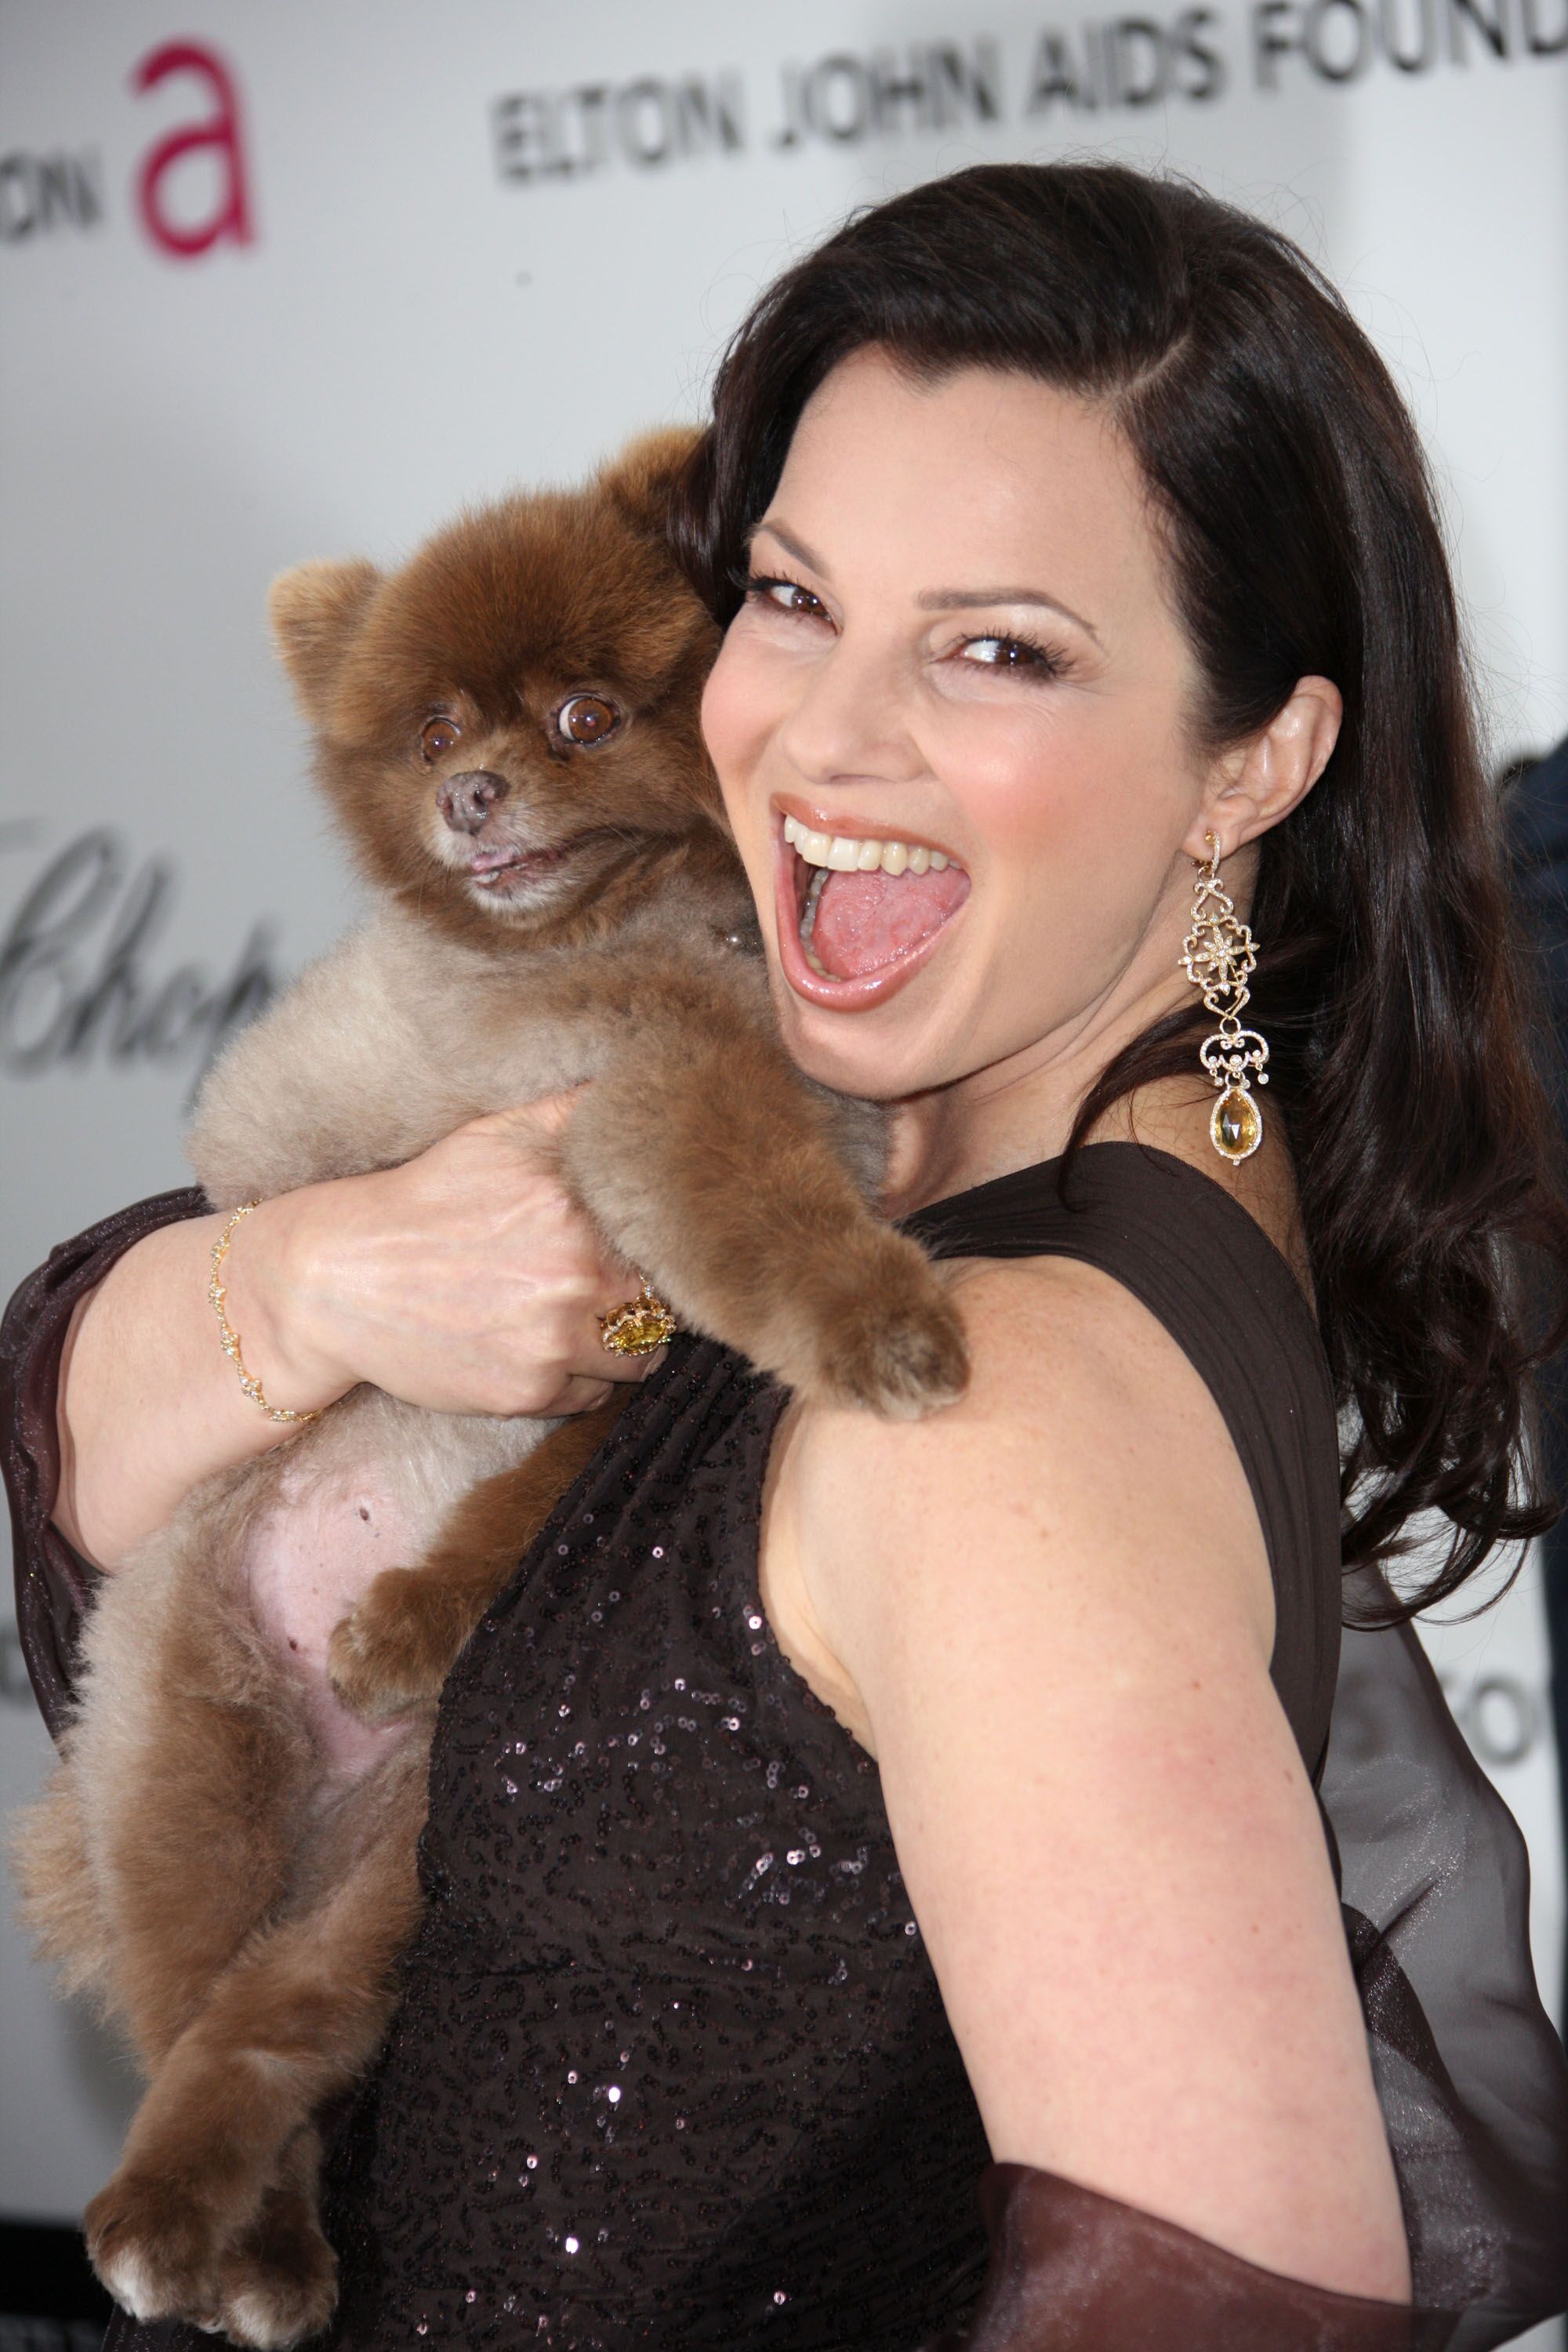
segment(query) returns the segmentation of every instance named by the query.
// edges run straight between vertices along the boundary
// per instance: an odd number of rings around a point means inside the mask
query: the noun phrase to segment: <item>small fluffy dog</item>
[[[275,584],[273,630],[316,740],[320,781],[374,892],[375,912],[234,1044],[202,1091],[189,1143],[195,1170],[216,1208],[407,1160],[468,1119],[588,1080],[560,1144],[564,1181],[616,1252],[645,1273],[680,1318],[805,1392],[915,1415],[954,1397],[967,1369],[956,1314],[921,1251],[873,1215],[881,1119],[806,1082],[776,1041],[751,905],[698,733],[699,696],[717,634],[668,556],[663,527],[689,435],[641,440],[579,491],[522,496],[464,517],[388,577],[366,563],[306,564]],[[372,2060],[389,2021],[397,1958],[417,1923],[416,1853],[436,1696],[464,1641],[613,1415],[547,1421],[432,1414],[362,1385],[289,1444],[205,1484],[104,1582],[85,1636],[79,1700],[53,1782],[17,1841],[26,1908],[45,1948],[127,2033],[151,2080],[116,2175],[86,2214],[90,2256],[117,2301],[142,2319],[176,2315],[253,2347],[289,2347],[321,2327],[335,2301],[334,2261],[317,2221],[318,2115]],[[286,1634],[310,1562],[331,1634],[329,1674],[302,1666]]]

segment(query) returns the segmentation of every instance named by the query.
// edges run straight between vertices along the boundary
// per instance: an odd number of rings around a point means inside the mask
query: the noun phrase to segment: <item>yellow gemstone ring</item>
[[[678,1327],[672,1312],[644,1276],[638,1295],[599,1318],[602,1346],[609,1351],[630,1356],[650,1354],[677,1334]]]

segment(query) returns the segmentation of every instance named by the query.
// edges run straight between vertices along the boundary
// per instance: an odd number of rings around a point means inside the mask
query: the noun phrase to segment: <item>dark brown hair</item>
[[[1552,1122],[1531,1064],[1495,801],[1482,769],[1450,574],[1419,438],[1388,373],[1331,286],[1289,238],[1185,182],[1110,164],[980,166],[923,185],[857,216],[770,286],[733,337],[716,376],[713,421],[689,470],[673,525],[682,566],[721,624],[740,604],[747,535],[770,499],[803,404],[838,360],[876,344],[924,382],[972,363],[1012,369],[1106,404],[1135,451],[1164,521],[1174,600],[1202,673],[1196,738],[1215,751],[1263,728],[1306,674],[1332,678],[1345,701],[1339,743],[1313,792],[1263,839],[1252,922],[1262,949],[1250,1014],[1271,1044],[1269,1102],[1283,1113],[1295,1161],[1322,1331],[1349,1443],[1343,1471],[1346,1566],[1394,1558],[1415,1514],[1436,1510],[1450,1523],[1447,1557],[1405,1609],[1452,1592],[1494,1549],[1551,1524],[1521,1444],[1546,1318],[1531,1306],[1568,1259],[1568,1216],[1555,1187]],[[1113,1100],[1153,1077],[1193,1067],[1193,1016],[1180,1013],[1119,1055],[1082,1106],[1072,1145]]]

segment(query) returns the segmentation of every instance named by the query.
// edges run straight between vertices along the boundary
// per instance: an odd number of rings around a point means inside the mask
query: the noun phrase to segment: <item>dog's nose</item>
[[[492,772],[478,771],[460,772],[443,781],[436,794],[437,805],[448,827],[462,833],[476,834],[483,827],[490,809],[506,796],[509,787],[505,778]]]

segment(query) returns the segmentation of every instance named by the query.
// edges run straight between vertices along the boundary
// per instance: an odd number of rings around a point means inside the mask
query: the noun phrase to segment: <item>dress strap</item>
[[[1338,1432],[1329,1366],[1309,1305],[1284,1258],[1255,1221],[1217,1182],[1172,1154],[1136,1143],[1107,1142],[1016,1171],[920,1211],[901,1222],[938,1258],[1067,1256],[1097,1266],[1134,1294],[1182,1348],[1215,1401],[1248,1480],[1262,1530],[1275,1591],[1277,1623],[1270,1674],[1310,1775],[1321,1771],[1339,1660],[1342,1593]]]

